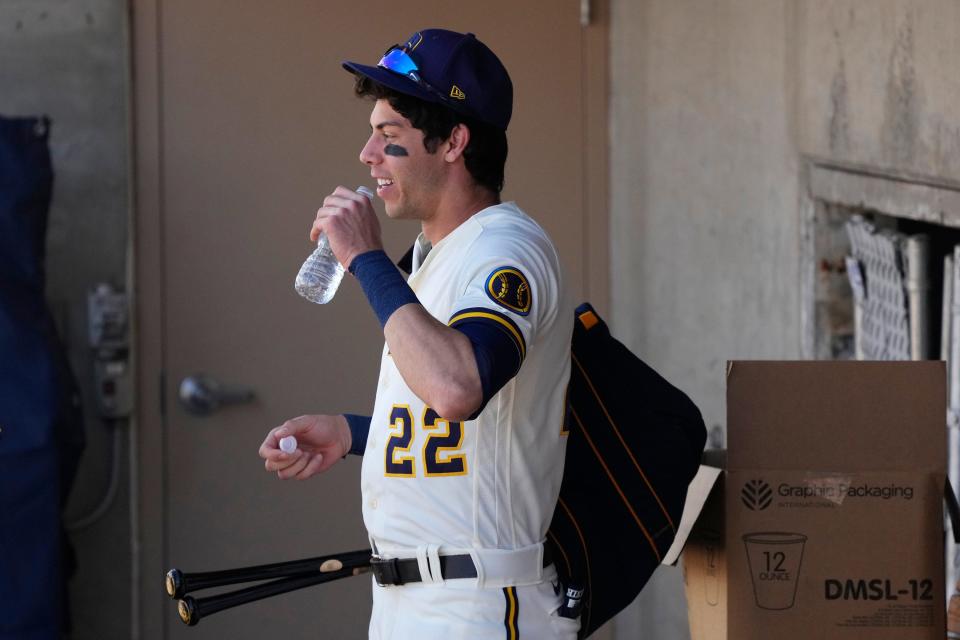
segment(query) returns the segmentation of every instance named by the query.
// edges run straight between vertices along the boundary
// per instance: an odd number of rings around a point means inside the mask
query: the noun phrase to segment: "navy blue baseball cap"
[[[401,93],[433,103],[440,104],[503,130],[507,128],[512,114],[513,88],[509,75],[498,57],[472,33],[465,34],[442,29],[428,29],[416,33],[403,44],[391,47],[376,66],[363,65],[353,62],[344,62],[343,67],[352,73],[364,76]]]

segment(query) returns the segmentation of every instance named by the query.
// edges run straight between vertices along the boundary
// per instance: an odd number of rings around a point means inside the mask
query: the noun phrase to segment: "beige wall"
[[[803,357],[807,352],[804,337],[812,307],[808,221],[812,207],[807,177],[813,162],[954,187],[960,180],[960,5],[950,0],[643,0],[611,1],[611,305],[614,329],[626,342],[697,401],[709,426],[725,425],[724,366],[727,359]],[[641,603],[618,620],[617,637],[687,638],[680,571],[665,568],[640,598]]]

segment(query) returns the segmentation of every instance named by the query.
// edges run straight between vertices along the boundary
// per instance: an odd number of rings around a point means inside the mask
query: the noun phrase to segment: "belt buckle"
[[[403,584],[398,567],[398,559],[394,558],[386,559],[374,554],[372,557],[370,565],[376,581],[379,586],[395,586]]]

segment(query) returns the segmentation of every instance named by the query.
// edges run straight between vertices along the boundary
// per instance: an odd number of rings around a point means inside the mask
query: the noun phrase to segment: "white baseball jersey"
[[[446,421],[412,392],[402,378],[386,346],[383,353],[377,395],[362,466],[363,517],[372,542],[381,554],[410,557],[410,551],[424,545],[439,545],[442,554],[479,550],[518,550],[538,545],[544,540],[560,489],[566,440],[563,424],[566,389],[569,377],[573,303],[565,288],[557,253],[545,232],[512,202],[483,209],[429,249],[422,237],[415,246],[413,268],[408,282],[429,314],[452,326],[467,320],[492,322],[510,335],[523,360],[518,373],[491,399],[476,419],[463,422]],[[509,586],[508,575],[500,583]]]

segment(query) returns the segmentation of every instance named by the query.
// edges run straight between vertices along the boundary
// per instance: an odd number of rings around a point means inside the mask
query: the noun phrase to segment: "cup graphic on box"
[[[781,532],[754,532],[743,535],[756,603],[758,607],[770,610],[784,610],[794,606],[797,586],[804,548],[807,536],[799,533]]]

